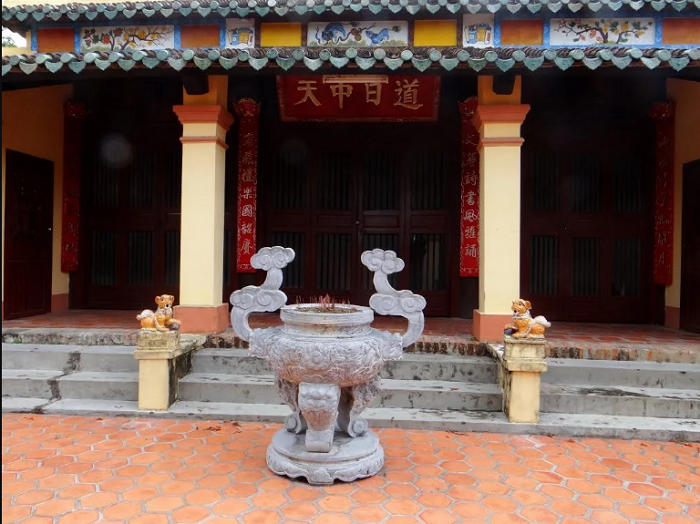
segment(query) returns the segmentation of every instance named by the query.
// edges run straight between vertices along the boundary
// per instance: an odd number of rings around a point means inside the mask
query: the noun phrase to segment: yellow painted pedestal
[[[134,357],[139,361],[138,409],[150,411],[166,411],[177,398],[177,386],[179,379],[189,370],[189,352],[191,348],[182,347],[179,333],[174,331],[169,332],[141,331],[138,338],[138,346],[134,353]]]
[[[503,410],[510,422],[525,423],[538,423],[540,410],[540,375],[547,370],[547,364],[545,358],[545,339],[527,339],[521,340],[505,337],[503,353],[496,353],[499,360],[499,384],[503,391]]]

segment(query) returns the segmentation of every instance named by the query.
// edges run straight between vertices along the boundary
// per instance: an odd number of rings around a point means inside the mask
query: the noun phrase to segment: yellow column
[[[520,104],[521,78],[516,76],[512,94],[499,96],[493,92],[493,77],[479,77],[479,104],[473,120],[480,133],[480,228],[479,236],[480,248],[479,273],[479,309],[474,311],[473,334],[479,340],[502,340],[504,327],[511,319],[511,302],[519,297],[520,283],[520,202],[521,198],[520,171],[520,151],[523,140],[520,133],[520,128],[529,110],[529,106]]]
[[[222,331],[228,327],[228,305],[222,301],[223,287],[223,255],[226,133],[233,122],[233,116],[224,109],[226,97],[226,77],[210,78],[210,93],[198,96],[185,96],[185,105],[175,106],[174,110],[183,125],[182,192],[181,214],[180,275],[180,290],[179,305],[175,309],[175,316],[181,320],[183,333],[209,333]]]

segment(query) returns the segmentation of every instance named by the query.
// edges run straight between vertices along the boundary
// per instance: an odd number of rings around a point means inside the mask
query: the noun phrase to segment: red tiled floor
[[[205,421],[5,415],[2,426],[2,523],[105,523],[289,523],[336,524],[375,523],[518,523],[586,524],[698,523],[700,514],[700,444],[422,431],[377,430],[387,454],[386,466],[377,476],[353,483],[319,487],[274,475],[264,466],[264,451],[278,425]],[[465,463],[464,472],[454,473],[447,465]],[[429,466],[423,460],[427,454],[436,458]]]

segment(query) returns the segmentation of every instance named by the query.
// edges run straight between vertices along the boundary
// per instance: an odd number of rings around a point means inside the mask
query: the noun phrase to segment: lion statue
[[[179,330],[180,324],[177,320],[173,318],[173,309],[174,296],[165,294],[155,297],[155,302],[158,307],[155,312],[147,309],[142,311],[143,312],[135,317],[141,324],[141,329],[146,330],[165,332],[172,330]]]
[[[530,302],[522,299],[517,299],[512,302],[512,323],[505,325],[504,334],[517,339],[524,338],[532,339],[539,338],[544,338],[546,328],[551,327],[551,323],[543,316],[531,317],[530,310],[532,306]]]

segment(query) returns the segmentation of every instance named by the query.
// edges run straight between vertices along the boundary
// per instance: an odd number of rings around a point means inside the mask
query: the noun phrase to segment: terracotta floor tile
[[[245,512],[250,509],[250,504],[245,500],[233,499],[231,500],[224,500],[213,505],[212,509],[215,514],[225,516],[237,516]]]
[[[500,496],[488,496],[480,501],[482,505],[494,512],[515,512],[518,507],[518,503],[514,500],[512,498]]]
[[[206,507],[198,506],[186,506],[173,512],[171,516],[173,521],[177,523],[197,523],[209,517],[211,513]]]
[[[359,506],[361,507],[356,507],[349,511],[349,515],[355,522],[364,523],[375,523],[380,522],[387,516],[387,512],[383,508],[375,506]]]
[[[330,513],[325,513],[314,518],[310,521],[314,524],[353,524],[349,516],[344,514]]]
[[[284,505],[280,511],[286,519],[302,519],[307,520],[319,513],[317,507],[310,503],[306,502],[294,502]]]
[[[453,524],[457,519],[452,513],[446,510],[434,509],[428,509],[419,514],[418,519],[426,524]]]
[[[130,518],[140,514],[142,510],[140,505],[135,503],[118,503],[109,507],[108,507],[103,510],[103,516],[107,519],[122,520]]]
[[[99,521],[99,512],[92,510],[79,510],[63,516],[58,519],[58,524],[90,524]]]
[[[264,452],[278,425],[248,424],[232,425],[220,422],[7,415],[3,416],[3,522],[45,524],[96,522],[149,524],[188,523],[298,524],[416,523],[561,524],[695,524],[700,518],[699,446],[668,443],[487,434],[389,430],[378,431],[388,456],[382,473],[355,483],[318,487],[274,475],[264,466]],[[420,457],[435,457],[432,463]]]

